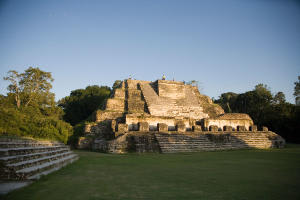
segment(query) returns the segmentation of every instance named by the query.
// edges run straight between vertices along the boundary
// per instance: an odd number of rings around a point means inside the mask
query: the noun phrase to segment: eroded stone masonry
[[[284,139],[275,133],[270,131],[264,126],[261,131],[257,129],[249,115],[240,113],[224,113],[224,110],[218,105],[213,103],[211,99],[207,96],[200,94],[197,87],[191,85],[187,85],[182,82],[165,80],[158,80],[154,82],[128,79],[123,81],[118,88],[114,90],[113,96],[107,101],[105,110],[99,110],[94,113],[94,122],[86,124],[85,131],[85,137],[80,138],[77,148],[89,148],[106,152],[118,153],[129,152],[160,152],[164,153],[181,152],[190,152],[216,150],[246,148],[282,148],[285,144]]]

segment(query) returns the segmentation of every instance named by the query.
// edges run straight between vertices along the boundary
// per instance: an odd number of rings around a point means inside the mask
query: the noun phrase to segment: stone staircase
[[[160,134],[155,134],[157,140],[159,144],[161,152],[164,153],[170,153],[189,152],[193,152],[204,151],[215,150],[216,146],[204,135],[195,135],[191,136],[183,134],[168,134],[158,133]]]
[[[177,134],[159,133],[155,134],[157,140],[160,147],[162,153],[194,152],[205,151],[224,150],[234,149],[257,148],[262,149],[266,148],[283,147],[284,145],[284,140],[279,136],[271,132],[252,133],[250,132],[238,133],[217,133],[219,134],[212,133],[190,134]]]
[[[4,181],[7,180],[32,180],[40,178],[41,175],[45,175],[57,170],[66,165],[78,159],[78,156],[70,151],[70,148],[62,143],[58,142],[44,141],[40,141],[25,139],[0,139],[0,180]]]
[[[251,133],[250,131],[250,134],[246,132],[238,133],[231,133],[231,137],[233,144],[242,143],[247,146],[249,147],[256,148],[272,148],[280,146],[282,146],[283,143],[285,143],[283,139],[278,135],[274,134],[275,133],[268,131],[270,132],[261,132]]]

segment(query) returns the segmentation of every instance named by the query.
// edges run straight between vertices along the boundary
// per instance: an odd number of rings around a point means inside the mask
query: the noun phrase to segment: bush
[[[73,129],[71,125],[55,117],[47,116],[41,114],[37,112],[33,112],[32,108],[20,110],[18,110],[13,107],[0,107],[0,135],[19,136],[23,136],[37,138],[43,138],[52,140],[61,141],[67,143],[68,139],[73,133]]]

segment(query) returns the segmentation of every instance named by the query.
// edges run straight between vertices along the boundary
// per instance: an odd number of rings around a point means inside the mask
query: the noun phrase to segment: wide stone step
[[[211,140],[205,139],[181,139],[175,138],[177,139],[173,138],[171,138],[167,139],[169,138],[159,139],[157,138],[158,141],[168,142],[169,141],[178,141],[189,142],[193,142],[195,141],[200,142],[204,142],[209,141]]]
[[[46,175],[58,170],[63,167],[79,159],[79,158],[80,157],[76,156],[72,158],[56,164],[52,166],[53,167],[49,169],[44,171],[41,171],[33,175],[28,177],[27,179],[29,180],[33,180],[38,179],[42,176]]]
[[[36,165],[40,165],[47,162],[59,159],[69,155],[73,153],[71,151],[67,151],[62,153],[56,154],[50,156],[46,156],[36,159],[28,160],[16,163],[6,165],[8,167],[15,170],[19,170],[25,168],[31,167]]]
[[[9,156],[5,157],[0,157],[0,161],[2,161],[6,163],[6,164],[10,164],[24,161],[28,160],[35,159],[45,156],[48,156],[69,151],[69,149],[70,148],[66,147],[58,150],[50,151],[35,153],[28,154],[22,155]]]
[[[206,151],[216,150],[220,150],[233,149],[250,148],[252,148],[246,145],[240,145],[238,146],[234,146],[228,147],[218,146],[202,147],[195,148],[181,147],[182,148],[178,147],[169,147],[161,148],[162,153],[163,152],[174,151],[191,152],[198,151],[203,151],[208,150]]]
[[[217,146],[214,144],[160,144],[160,147],[172,147],[170,146],[175,147],[204,147]]]
[[[18,174],[19,178],[24,179],[28,178],[31,179],[35,178],[34,174],[35,175],[54,168],[56,167],[60,167],[61,166],[65,163],[72,162],[70,161],[76,159],[77,155],[73,154],[67,156],[65,156],[59,159],[41,164],[42,165],[37,165],[26,168],[21,169],[15,172]]]
[[[19,155],[35,153],[49,151],[57,150],[59,149],[66,148],[66,146],[62,146],[60,145],[58,146],[50,146],[32,147],[28,147],[10,148],[1,148],[0,151],[0,157],[9,156]]]
[[[0,144],[0,148],[11,148],[26,147],[30,147],[47,146],[63,146],[64,144],[57,142],[51,143],[53,142],[5,142],[1,141]]]
[[[204,141],[210,141],[209,139],[205,138],[193,138],[195,139],[191,138],[181,138],[183,139],[179,138],[157,138],[158,141],[183,141],[187,142],[192,141],[201,141],[199,142]]]
[[[223,139],[225,140],[218,140],[218,136],[222,136],[222,133],[215,135],[217,137],[211,137],[211,134],[188,135],[186,134],[155,134],[156,138],[161,149],[162,153],[189,152],[205,151],[220,150],[235,149],[256,148],[263,149],[272,147],[273,143],[268,137],[268,135],[262,133],[242,132],[242,133],[237,132],[225,135],[230,137]]]

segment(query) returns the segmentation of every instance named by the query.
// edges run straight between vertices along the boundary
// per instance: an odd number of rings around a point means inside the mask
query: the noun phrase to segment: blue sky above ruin
[[[1,0],[0,5],[0,73],[1,77],[5,76],[8,70],[15,69],[20,72],[30,66],[39,67],[45,71],[50,71],[55,79],[52,90],[56,95],[56,100],[68,95],[70,91],[90,85],[106,85],[111,86],[116,79],[125,79],[131,75],[134,79],[149,80],[156,80],[165,74],[167,78],[181,81],[199,80],[202,93],[212,97],[217,98],[222,93],[231,91],[239,93],[254,89],[255,84],[262,83],[266,84],[271,88],[273,93],[280,91],[284,92],[288,101],[294,103],[293,90],[295,81],[300,73],[300,1],[281,1],[277,0],[249,1],[207,1],[73,1],[41,1],[35,0],[20,1],[14,0],[9,1]],[[0,93],[5,94],[7,83],[0,80]]]

